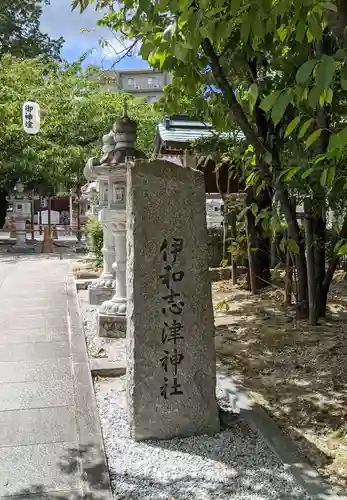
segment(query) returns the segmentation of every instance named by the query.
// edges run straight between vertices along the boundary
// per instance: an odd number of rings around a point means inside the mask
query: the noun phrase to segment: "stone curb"
[[[71,273],[66,280],[67,304],[67,315],[70,345],[72,357],[72,367],[74,378],[74,392],[76,412],[76,422],[78,437],[79,460],[83,482],[84,496],[91,495],[99,500],[112,500],[113,498],[103,439],[90,370],[84,333],[80,314],[76,287],[74,278]]]
[[[110,360],[106,358],[101,358],[97,359],[90,359],[89,361],[91,373],[93,377],[99,376],[102,377],[111,378],[118,377],[122,376],[126,374],[126,367],[125,363],[118,362]]]
[[[283,434],[283,433],[276,424],[260,405],[253,402],[249,397],[241,386],[235,384],[229,377],[225,375],[225,369],[219,364],[217,364],[218,383],[220,387],[225,393],[233,408],[240,410],[240,418],[248,424],[250,428],[258,433],[264,440],[268,446],[281,461],[289,472],[292,474],[299,486],[309,495],[312,500],[340,500],[339,496],[335,494],[330,486],[308,462],[302,456],[291,439]]]

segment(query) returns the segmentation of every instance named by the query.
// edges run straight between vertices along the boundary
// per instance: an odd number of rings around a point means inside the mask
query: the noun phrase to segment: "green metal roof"
[[[218,133],[213,129],[212,125],[195,120],[184,119],[184,117],[171,117],[173,118],[165,117],[162,123],[159,123],[157,129],[157,149],[160,149],[160,142],[165,146],[169,146],[175,144],[184,145],[188,145],[197,140],[203,138],[219,137],[220,138],[228,138],[236,140],[242,140],[244,137],[242,133]]]

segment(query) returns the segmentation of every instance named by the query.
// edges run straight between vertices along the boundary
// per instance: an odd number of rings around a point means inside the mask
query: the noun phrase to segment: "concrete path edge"
[[[238,384],[234,383],[221,364],[217,362],[217,371],[220,388],[224,391],[227,398],[234,408],[240,410],[240,418],[248,424],[250,428],[259,434],[264,440],[268,446],[281,461],[289,472],[293,475],[299,486],[309,495],[312,500],[339,500],[340,498],[324,480],[319,474],[317,470],[313,468],[301,454],[291,439],[284,434],[273,420],[260,405],[251,400],[244,389]]]
[[[75,384],[74,391],[76,411],[76,421],[78,437],[79,459],[83,482],[84,494],[88,497],[91,493],[99,500],[112,500],[113,498],[109,473],[98,411],[89,364],[83,326],[80,313],[76,287],[74,278],[71,273],[66,279],[67,311],[70,344],[72,359],[72,366]]]

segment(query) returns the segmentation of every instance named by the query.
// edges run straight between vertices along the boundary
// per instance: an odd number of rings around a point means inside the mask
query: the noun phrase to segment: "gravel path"
[[[294,500],[308,500],[309,498],[296,484],[292,477],[267,447],[264,442],[241,421],[237,418],[230,428],[213,437],[204,436],[157,442],[135,443],[130,439],[127,421],[125,394],[125,377],[100,381],[95,386],[115,500]],[[225,408],[225,402],[221,405]]]

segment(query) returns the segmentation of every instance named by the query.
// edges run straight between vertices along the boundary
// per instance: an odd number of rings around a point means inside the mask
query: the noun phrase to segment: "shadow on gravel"
[[[196,500],[239,499],[242,490],[242,498],[249,500],[255,498],[263,500],[277,498],[281,500],[308,500],[309,498],[292,483],[288,484],[283,472],[256,467],[245,468],[236,461],[229,464],[234,470],[232,481],[220,481],[214,478],[208,478],[208,484],[199,485],[200,479],[190,474],[188,469],[185,476],[167,480],[159,481],[144,473],[134,474],[111,474],[111,478],[115,491],[114,496],[117,500],[166,499],[172,500],[189,499]],[[67,483],[66,476],[72,476],[78,480],[79,487],[70,491],[53,491],[57,485],[34,485],[16,492],[9,498],[19,500],[112,500],[108,471],[105,468],[105,462],[101,451],[92,444],[78,448],[71,448],[67,450],[65,455],[58,458],[57,464],[61,474],[61,483]],[[148,442],[148,446],[152,446],[173,450],[177,449],[182,452],[193,455],[197,454],[196,445],[191,449],[190,439],[155,442]],[[223,461],[223,450],[205,448],[201,450],[201,455],[212,460]],[[276,489],[275,484],[284,483],[278,497],[274,496]],[[232,418],[235,425],[240,425],[239,419]]]

